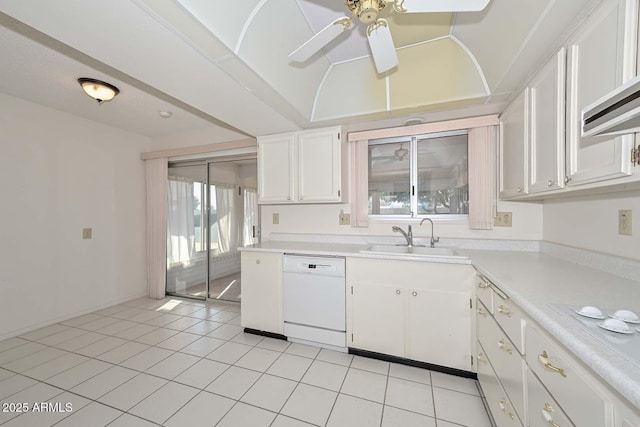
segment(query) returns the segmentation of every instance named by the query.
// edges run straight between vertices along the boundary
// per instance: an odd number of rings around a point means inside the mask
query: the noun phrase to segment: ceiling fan
[[[308,40],[289,55],[289,59],[295,62],[304,62],[351,26],[353,20],[357,17],[362,23],[367,25],[367,36],[377,71],[383,73],[397,66],[398,60],[387,20],[379,16],[390,12],[403,13],[452,12],[475,11],[483,10],[491,0],[343,0],[351,15],[336,19]]]
[[[372,157],[372,160],[392,160],[394,162],[399,161],[403,161],[408,158],[409,150],[403,147],[404,143],[400,143],[400,147],[394,151],[392,155],[386,155],[376,156]]]

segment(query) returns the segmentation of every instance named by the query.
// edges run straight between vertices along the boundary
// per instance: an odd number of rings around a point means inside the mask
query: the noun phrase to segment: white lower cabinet
[[[525,415],[525,378],[524,380],[526,366],[517,348],[514,346],[509,337],[498,325],[492,316],[480,316],[477,321],[478,327],[477,337],[479,342],[481,342],[486,356],[491,362],[492,366],[504,389],[513,405],[514,411],[522,421]]]
[[[241,327],[282,334],[283,330],[282,307],[282,253],[254,252],[242,251],[241,257],[242,291],[241,318]]]
[[[474,371],[471,360],[472,348],[475,338],[471,303],[474,287],[474,271],[470,265],[358,258],[347,258],[348,333],[349,347],[411,359],[466,371]]]
[[[488,406],[498,427],[512,426],[545,427],[640,427],[640,411],[631,407],[615,392],[600,380],[585,366],[550,336],[518,307],[495,285],[482,276],[478,276],[477,283],[483,292],[482,303],[478,293],[477,341],[478,380],[487,400]],[[494,316],[483,303],[488,301],[493,304]]]
[[[478,342],[477,346],[478,350],[477,359],[477,370],[478,380],[483,391],[489,408],[497,427],[522,427],[523,425],[520,420],[516,415],[508,395],[502,386],[496,374],[493,369],[490,359],[487,357],[482,345]]]
[[[551,426],[560,427],[568,427],[573,425],[566,415],[540,382],[531,371],[528,371],[527,380],[527,384],[529,408],[529,427],[547,427]]]

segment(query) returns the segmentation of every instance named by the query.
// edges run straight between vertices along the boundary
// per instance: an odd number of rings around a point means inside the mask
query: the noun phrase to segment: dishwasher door
[[[283,261],[283,318],[286,327],[287,323],[342,332],[346,331],[345,290],[345,258],[329,258],[289,255],[285,255]]]

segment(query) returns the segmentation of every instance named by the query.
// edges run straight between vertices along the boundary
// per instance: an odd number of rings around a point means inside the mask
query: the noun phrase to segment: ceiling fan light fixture
[[[89,78],[78,78],[78,82],[81,86],[86,94],[97,101],[100,104],[105,101],[110,101],[121,91],[115,86],[100,80]]]

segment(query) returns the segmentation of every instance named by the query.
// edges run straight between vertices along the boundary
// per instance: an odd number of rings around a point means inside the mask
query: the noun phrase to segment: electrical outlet
[[[82,231],[82,239],[92,239],[92,228],[83,228]]]
[[[494,225],[500,227],[512,227],[512,212],[496,212],[496,217],[494,221]]]
[[[621,235],[627,235],[632,236],[632,210],[619,210],[618,219],[618,233]]]
[[[342,209],[339,214],[339,225],[350,225],[350,214],[348,213],[344,213],[344,211]]]
[[[279,224],[279,213],[273,213],[272,218],[272,223],[275,224]]]

